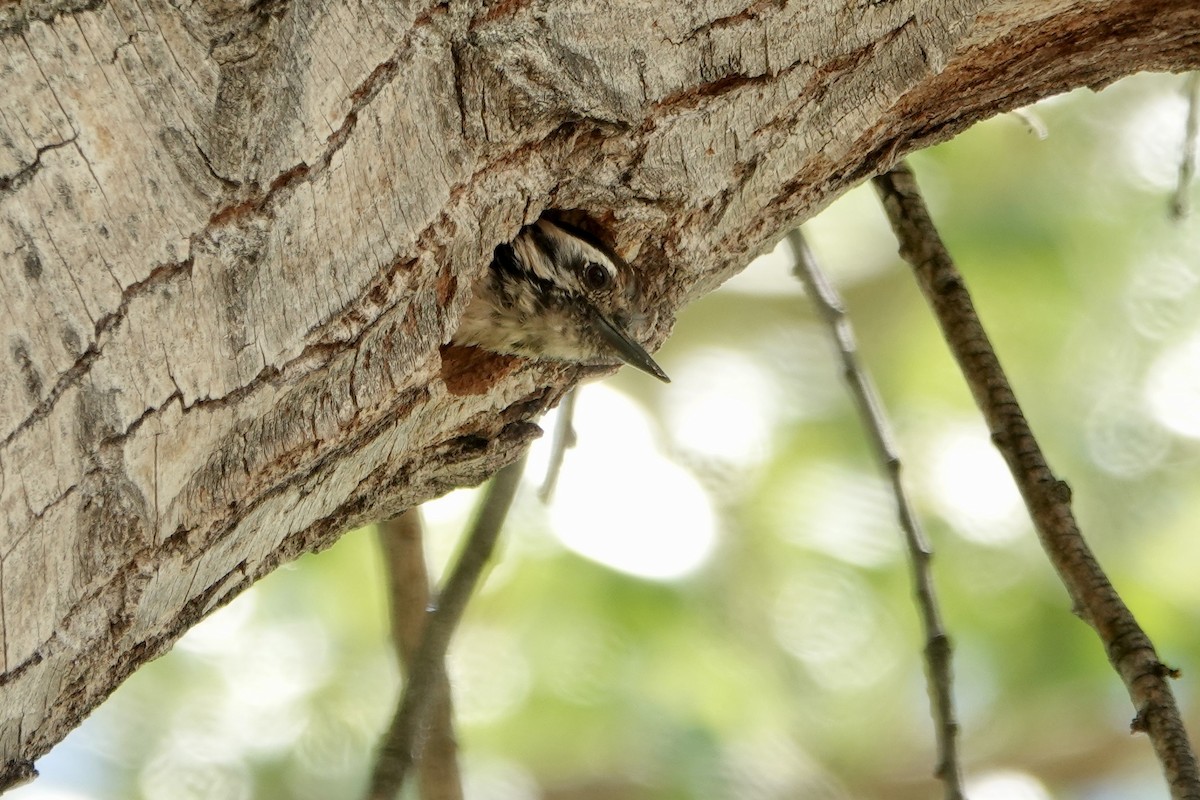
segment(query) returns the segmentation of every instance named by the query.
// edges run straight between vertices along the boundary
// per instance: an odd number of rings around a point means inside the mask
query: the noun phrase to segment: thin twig
[[[429,581],[423,549],[423,527],[419,509],[412,509],[378,526],[378,534],[385,562],[390,599],[392,637],[404,674],[410,675],[426,622],[430,600]],[[442,668],[436,676],[435,697],[426,744],[417,768],[421,800],[462,800],[463,793],[453,726],[451,696],[445,672]],[[399,703],[397,712],[383,740],[388,743],[403,726]],[[375,774],[390,769],[385,763],[385,755],[395,751],[384,744],[375,767]]]
[[[558,409],[558,414],[551,444],[550,458],[545,478],[538,494],[539,499],[544,503],[549,503],[553,496],[567,449],[576,446],[576,435],[573,422],[578,386],[568,391]]]
[[[368,795],[371,800],[392,800],[400,790],[410,767],[419,759],[426,735],[428,712],[439,701],[438,686],[444,686],[444,659],[451,637],[461,618],[472,592],[490,557],[518,485],[526,459],[524,453],[518,460],[499,471],[490,482],[457,561],[439,593],[436,605],[430,610],[421,642],[414,655],[392,730],[381,749],[378,762],[382,768],[373,775]]]
[[[829,328],[842,360],[844,377],[856,402],[859,414],[880,462],[888,474],[896,501],[899,520],[909,553],[915,593],[925,635],[925,653],[930,699],[939,753],[935,776],[944,783],[946,800],[963,800],[962,768],[958,756],[958,730],[952,692],[952,647],[940,616],[931,568],[932,552],[901,479],[901,464],[890,423],[874,385],[859,357],[855,337],[840,297],[821,269],[800,230],[796,227],[787,237],[796,259],[794,273],[803,282],[806,292]]]
[[[1161,662],[1152,644],[1106,576],[1083,537],[1070,507],[1070,488],[1052,474],[977,315],[967,289],[936,230],[909,168],[904,163],[873,180],[900,244],[901,255],[911,266],[991,431],[993,440],[1005,458],[1028,508],[1043,547],[1071,597],[1077,613],[1094,628],[1103,643],[1108,658],[1126,686],[1136,712],[1131,729],[1148,733],[1175,800],[1200,800],[1200,772],[1168,680],[1177,673]]]
[[[1040,140],[1045,140],[1048,136],[1048,129],[1043,121],[1037,113],[1032,110],[1032,106],[1023,108],[1015,109],[1009,113],[1023,123],[1029,133],[1035,136]]]
[[[1192,72],[1186,77],[1183,90],[1187,105],[1187,113],[1185,125],[1185,133],[1176,188],[1171,205],[1171,217],[1178,222],[1188,216],[1191,210],[1190,192],[1195,172],[1197,156],[1197,140],[1200,135],[1200,72]]]

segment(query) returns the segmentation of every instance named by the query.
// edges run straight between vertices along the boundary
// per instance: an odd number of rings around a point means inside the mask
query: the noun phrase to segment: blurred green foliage
[[[562,481],[583,474],[573,499],[629,514],[628,530],[596,545],[625,548],[604,565],[562,545],[563,515],[537,504],[534,475],[520,495],[499,557],[452,647],[452,670],[470,798],[549,798],[925,798],[939,796],[916,613],[893,507],[841,379],[830,341],[792,278],[785,249],[684,310],[659,360],[676,381],[666,388],[629,370],[583,394],[579,446],[568,454]],[[1041,140],[1015,115],[995,119],[910,160],[1053,467],[1074,488],[1075,508],[1103,564],[1171,664],[1185,671],[1177,690],[1196,730],[1200,551],[1200,239],[1196,218],[1173,224],[1166,215],[1183,136],[1184,103],[1178,76],[1138,76],[1096,94],[1084,90],[1033,108],[1050,135]],[[938,591],[955,646],[956,690],[972,799],[1167,797],[1146,739],[1127,733],[1133,712],[1094,635],[1072,615],[922,300],[900,261],[870,187],[862,185],[804,227],[816,251],[844,295],[862,350],[896,425],[907,478],[935,547]],[[382,570],[372,531],[351,532],[329,551],[281,569],[189,634],[171,654],[141,670],[42,764],[43,778],[14,798],[352,798],[358,796],[400,684],[387,637]],[[649,491],[663,517],[645,532],[637,524],[651,509],[624,500],[632,476],[598,446],[641,425],[644,434],[623,445],[631,464],[655,453],[708,497],[682,511],[675,490]],[[466,519],[469,491],[430,506],[428,546],[441,569]],[[637,577],[640,554],[666,559],[697,540],[699,567],[667,579]]]

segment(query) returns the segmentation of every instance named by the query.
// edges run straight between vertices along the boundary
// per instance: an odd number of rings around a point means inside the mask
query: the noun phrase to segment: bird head
[[[634,271],[613,249],[587,232],[563,222],[543,218],[521,230],[511,243],[497,246],[488,276],[478,284],[454,341],[504,353],[585,363],[625,362],[668,383],[669,378],[631,333],[645,318],[643,298]]]

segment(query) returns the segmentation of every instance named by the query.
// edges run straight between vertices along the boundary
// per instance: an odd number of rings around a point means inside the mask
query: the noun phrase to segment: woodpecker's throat
[[[497,247],[488,273],[477,285],[453,342],[536,359],[552,359],[585,363],[613,363],[621,360],[668,383],[667,376],[630,332],[644,317],[641,294],[633,270],[610,248],[588,233],[561,222],[542,219],[520,231],[514,241]]]

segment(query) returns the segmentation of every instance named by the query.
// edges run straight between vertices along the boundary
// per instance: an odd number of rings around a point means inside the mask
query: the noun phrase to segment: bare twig
[[[539,491],[538,496],[543,503],[549,503],[553,496],[567,449],[576,446],[576,435],[573,425],[573,420],[577,394],[579,387],[575,387],[568,391],[558,409],[556,424],[551,444],[551,452],[546,474],[543,484]]]
[[[994,442],[1004,456],[1028,508],[1042,544],[1081,617],[1097,631],[1109,660],[1122,679],[1137,711],[1131,729],[1148,733],[1174,799],[1200,800],[1200,772],[1168,680],[1177,673],[1161,662],[1152,644],[1106,576],[1083,537],[1070,506],[1070,489],[1052,474],[979,319],[963,281],[946,250],[924,204],[911,171],[903,164],[873,180],[900,244],[900,253],[911,266],[991,431]]]
[[[932,714],[934,718],[939,755],[935,775],[944,783],[946,800],[962,800],[964,796],[957,744],[958,730],[952,695],[952,646],[941,620],[930,566],[932,552],[903,485],[900,460],[889,421],[870,377],[859,358],[854,334],[840,297],[821,269],[800,230],[796,228],[787,235],[796,260],[794,270],[835,340],[843,365],[843,375],[855,399],[859,413],[879,459],[890,479],[900,522],[910,557],[915,593],[926,639],[925,652]]]
[[[1176,190],[1173,196],[1171,206],[1171,217],[1177,221],[1184,219],[1191,212],[1190,192],[1195,172],[1197,156],[1197,140],[1200,135],[1200,72],[1192,72],[1186,77],[1183,89],[1187,104],[1187,117]]]
[[[370,800],[392,800],[401,788],[408,770],[419,757],[425,742],[428,712],[439,701],[438,688],[445,686],[444,659],[451,637],[461,618],[472,592],[490,557],[519,482],[527,458],[524,453],[519,460],[499,471],[490,482],[457,561],[429,613],[420,644],[413,656],[409,673],[391,731],[381,750],[368,794]]]
[[[410,510],[380,525],[378,532],[385,563],[390,599],[392,637],[404,674],[411,674],[415,655],[425,627],[430,600],[429,581],[423,549],[423,528],[419,508]],[[451,697],[445,671],[441,668],[435,677],[434,698],[426,743],[418,767],[418,779],[421,800],[462,800],[463,793],[457,759],[457,744],[454,736]],[[387,745],[404,727],[398,703],[397,712],[385,737],[375,769],[376,774],[391,769],[384,762],[385,756],[396,751]]]
[[[1040,140],[1045,140],[1048,136],[1048,130],[1044,122],[1037,113],[1033,111],[1031,107],[1015,109],[1009,113],[1014,117],[1021,121],[1029,132]]]

